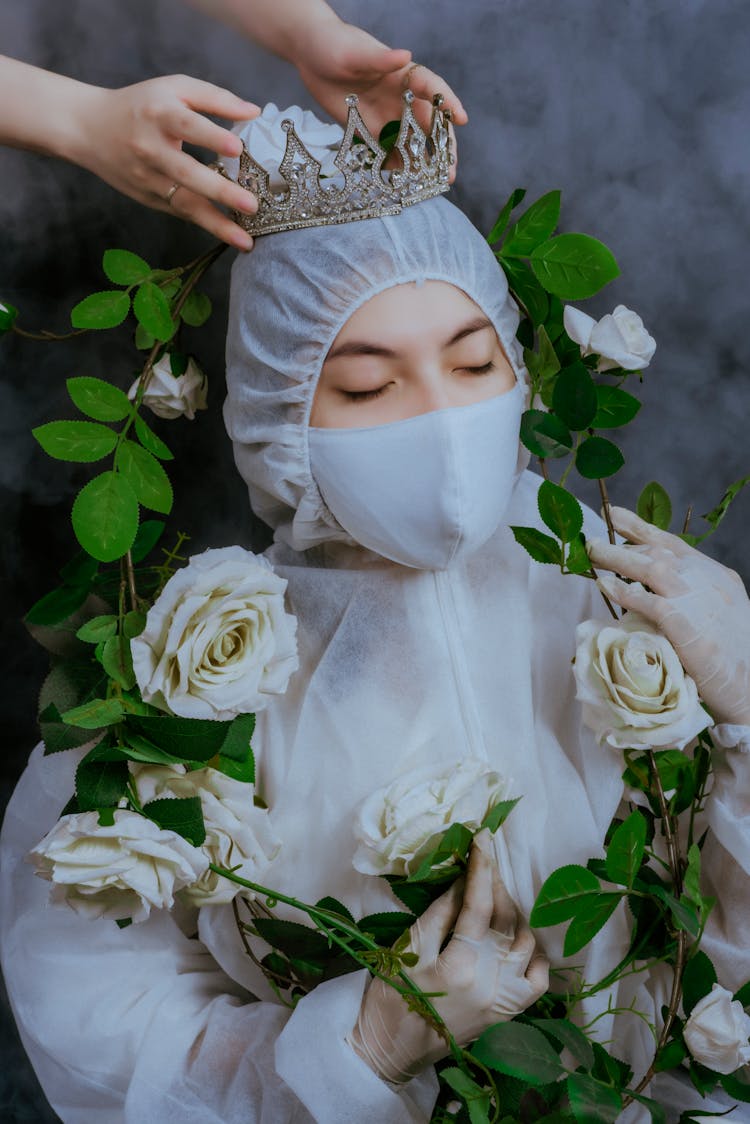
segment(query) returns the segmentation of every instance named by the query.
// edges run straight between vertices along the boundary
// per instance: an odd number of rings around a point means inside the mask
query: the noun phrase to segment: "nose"
[[[459,404],[455,399],[455,395],[449,381],[443,375],[441,370],[433,372],[424,372],[418,383],[414,399],[415,413],[420,414],[427,413],[443,409]]]

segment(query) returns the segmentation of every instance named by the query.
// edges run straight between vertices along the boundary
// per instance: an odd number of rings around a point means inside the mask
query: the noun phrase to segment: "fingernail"
[[[258,204],[256,198],[248,194],[243,195],[238,202],[238,209],[247,214],[255,214],[258,208]]]
[[[233,237],[232,244],[239,250],[246,252],[252,249],[254,243],[252,237],[245,232],[238,232],[238,234]]]

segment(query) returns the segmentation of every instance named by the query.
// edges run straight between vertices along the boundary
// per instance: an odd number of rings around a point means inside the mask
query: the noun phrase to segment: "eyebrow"
[[[327,354],[326,361],[345,356],[375,356],[392,359],[398,357],[398,353],[393,350],[368,341],[350,340],[335,347]],[[464,325],[453,335],[441,345],[441,350],[445,350],[472,334],[492,327],[492,323],[487,317],[475,317]]]

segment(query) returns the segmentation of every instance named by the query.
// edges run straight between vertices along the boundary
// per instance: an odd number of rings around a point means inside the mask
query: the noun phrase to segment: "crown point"
[[[406,89],[402,95],[404,103],[410,106],[414,100],[414,93],[410,89]]]
[[[444,95],[437,93],[433,96],[432,103],[434,107],[439,108],[443,105],[444,99]]]
[[[284,119],[281,123],[281,127],[284,132],[288,133],[294,128],[294,124],[292,120],[288,119]]]
[[[352,93],[345,98],[346,104],[349,108],[357,107],[359,100],[358,95]]]

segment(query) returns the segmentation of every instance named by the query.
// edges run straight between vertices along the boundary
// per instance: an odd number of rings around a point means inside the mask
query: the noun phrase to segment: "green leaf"
[[[144,520],[140,525],[131,549],[131,556],[134,563],[140,563],[153,549],[163,533],[166,525],[162,520]]]
[[[358,923],[359,929],[365,933],[369,933],[378,944],[384,947],[392,947],[401,936],[409,929],[416,919],[415,914],[396,911],[389,911],[372,914],[362,918]]]
[[[645,851],[647,827],[646,820],[637,808],[624,822],[617,827],[607,848],[606,859],[607,878],[612,882],[632,888],[634,880],[641,866]]]
[[[588,574],[591,570],[591,563],[586,548],[584,534],[579,534],[569,545],[568,552],[565,558],[565,565],[567,572],[575,574]]]
[[[219,751],[225,756],[240,762],[245,760],[250,749],[250,743],[255,727],[255,714],[244,714],[236,717],[228,724],[225,736]]]
[[[107,699],[95,698],[81,705],[65,711],[61,716],[63,722],[70,725],[92,730],[115,724],[121,720],[124,712],[121,703],[116,699]]]
[[[123,761],[89,760],[87,756],[80,763],[76,772],[76,795],[81,811],[94,811],[101,807],[116,807],[119,801],[125,793],[129,775],[127,762]]]
[[[184,798],[165,798],[152,801],[144,806],[143,812],[163,830],[172,831],[181,836],[197,848],[205,842],[206,834],[200,797],[196,796]]]
[[[538,375],[546,382],[560,370],[561,364],[545,325],[540,325],[538,331],[539,342],[538,365]]]
[[[511,193],[508,199],[502,208],[490,232],[487,237],[487,242],[491,245],[500,240],[507,226],[511,213],[520,203],[524,198],[526,194],[526,189],[515,188]]]
[[[563,951],[565,956],[572,956],[588,944],[603,927],[612,915],[622,897],[621,893],[611,892],[602,892],[580,901],[575,914],[566,932]]]
[[[109,249],[104,252],[103,259],[103,270],[108,279],[115,284],[129,286],[143,281],[151,274],[151,268],[141,257],[127,250],[115,249]]]
[[[295,922],[271,918],[253,918],[253,925],[259,934],[271,947],[279,950],[289,957],[297,958],[306,962],[324,964],[329,958],[328,941],[323,934],[308,926]]]
[[[597,388],[587,367],[582,362],[578,361],[560,371],[556,379],[552,397],[552,405],[555,412],[561,420],[569,429],[577,431],[583,430],[591,425],[597,410]]]
[[[572,918],[579,910],[584,902],[592,896],[601,893],[599,880],[587,868],[574,864],[570,864],[555,870],[545,881],[540,890],[531,913],[529,921],[533,927],[546,927]]]
[[[450,1088],[466,1101],[471,1124],[477,1124],[489,1121],[488,1112],[490,1105],[489,1092],[477,1084],[469,1075],[459,1068],[450,1066],[440,1071],[440,1077]],[[479,1108],[479,1115],[472,1113],[472,1107]]]
[[[174,349],[169,352],[170,373],[177,378],[186,372],[189,360],[189,356]]]
[[[669,530],[672,518],[672,506],[670,498],[665,489],[657,481],[652,481],[643,488],[638,498],[636,508],[637,513],[643,520],[664,530]]]
[[[87,421],[58,421],[47,423],[32,430],[33,435],[46,453],[56,459],[75,462],[91,463],[101,459],[113,451],[117,442],[117,436],[114,431],[100,424]]]
[[[89,620],[77,630],[76,635],[79,639],[87,643],[97,644],[114,636],[117,632],[118,618],[114,615],[100,615]]]
[[[325,896],[316,902],[316,907],[336,914],[342,917],[352,924],[355,924],[354,917],[343,903],[330,896]]]
[[[683,1008],[686,1015],[690,1015],[697,1002],[711,991],[713,984],[717,982],[717,973],[710,959],[702,950],[698,949],[688,961],[683,977]]]
[[[535,528],[531,528],[516,526],[510,526],[516,540],[536,562],[558,565],[562,565],[562,550],[560,544],[554,539]]]
[[[440,893],[444,892],[444,887],[437,883],[410,883],[404,878],[397,876],[385,876],[394,894],[410,911],[414,916],[420,916],[424,912]]]
[[[501,250],[504,256],[527,257],[542,243],[549,239],[558,224],[560,212],[560,190],[554,190],[542,196],[521,216],[511,228]]]
[[[134,715],[128,719],[128,727],[149,740],[153,744],[169,753],[178,760],[207,762],[221,751],[231,723],[200,719],[191,719],[168,716],[151,717],[138,715]]]
[[[688,851],[688,861],[684,876],[684,895],[695,904],[700,905],[702,898],[700,883],[701,877],[701,853],[697,844],[692,844]]]
[[[586,1074],[573,1073],[568,1075],[566,1083],[571,1110],[578,1124],[614,1124],[622,1110],[622,1097],[618,1091]]]
[[[89,329],[98,330],[116,327],[126,319],[130,310],[130,298],[128,294],[120,290],[99,291],[85,298],[74,307],[71,313],[71,325],[77,329]]]
[[[493,835],[505,821],[513,809],[519,802],[521,797],[512,799],[504,800],[498,802],[490,808],[480,826],[480,830],[487,828]]]
[[[750,1006],[750,981],[748,981],[734,994],[733,999],[739,1001],[744,1008]]]
[[[606,478],[616,473],[624,463],[624,458],[619,448],[613,443],[606,439],[596,436],[592,436],[583,441],[577,450],[576,459],[576,466],[581,476],[590,479]]]
[[[544,480],[539,488],[537,499],[539,512],[544,523],[559,539],[566,543],[576,538],[583,526],[583,514],[580,504],[570,492],[549,480]]]
[[[407,881],[412,882],[431,881],[434,875],[433,868],[442,866],[456,859],[465,858],[471,845],[473,837],[472,832],[464,825],[460,823],[454,823],[440,836],[430,851],[421,861],[416,871],[409,873]],[[441,879],[446,871],[440,871],[438,875]]]
[[[523,1080],[532,1085],[543,1085],[556,1081],[564,1075],[565,1071],[555,1050],[542,1032],[531,1026],[515,1022],[498,1023],[484,1031],[471,1049],[471,1053],[481,1062],[490,1068]]]
[[[175,458],[168,447],[153,431],[147,424],[140,415],[136,415],[135,422],[135,429],[138,439],[144,447],[150,453],[154,456],[162,460],[171,460]]]
[[[47,593],[33,605],[26,615],[25,620],[28,625],[53,626],[69,618],[84,602],[88,594],[88,586],[72,586],[64,585]]]
[[[557,458],[567,455],[572,448],[573,440],[569,430],[555,414],[536,409],[526,410],[522,416],[520,434],[522,442],[531,453],[541,458]]]
[[[123,619],[123,634],[128,640],[132,639],[141,634],[146,624],[146,614],[138,610],[132,610],[127,613]]]
[[[133,303],[133,310],[137,319],[147,332],[154,336],[156,340],[167,342],[173,336],[175,329],[168,300],[160,288],[151,281],[146,281],[137,288]]]
[[[566,301],[575,301],[591,297],[617,276],[620,272],[615,258],[606,246],[596,239],[584,234],[569,233],[556,236],[536,247],[531,255],[531,267],[536,277],[545,290]]]
[[[656,1056],[654,1062],[654,1068],[656,1072],[662,1072],[677,1068],[688,1055],[687,1049],[684,1043],[681,1039],[672,1039]]]
[[[150,350],[156,341],[154,336],[145,329],[139,322],[136,326],[134,339],[135,347],[139,350]]]
[[[680,537],[693,546],[700,544],[714,533],[722,521],[733,501],[742,489],[750,483],[750,476],[746,476],[735,482],[726,490],[719,504],[708,513],[701,517],[710,523],[710,530],[700,535],[683,533]]]
[[[123,476],[112,471],[107,471],[95,477],[80,491],[73,505],[72,514],[73,529],[80,544],[92,556],[102,562],[112,562],[123,556],[130,548],[134,542],[138,526],[138,502],[132,487]]]
[[[124,637],[111,636],[104,643],[101,659],[102,664],[107,674],[125,690],[131,689],[136,683],[129,643]]]
[[[6,301],[0,301],[0,335],[11,331],[18,315],[18,309]]]
[[[60,569],[60,576],[66,584],[76,586],[83,585],[90,587],[98,572],[99,567],[97,561],[84,551],[80,551]]]
[[[651,1116],[652,1124],[666,1124],[666,1115],[664,1107],[657,1102],[647,1096],[630,1091],[629,1094],[634,1100],[646,1107]]]
[[[200,327],[208,320],[212,311],[212,305],[210,299],[206,294],[192,290],[179,313],[186,324],[195,327]]]
[[[82,745],[91,740],[92,735],[90,730],[74,727],[63,723],[59,710],[55,704],[51,703],[44,708],[39,715],[40,731],[45,748],[44,752],[45,756],[68,750]]]
[[[594,1054],[591,1042],[585,1033],[578,1027],[567,1019],[561,1018],[535,1018],[530,1020],[533,1025],[554,1039],[563,1047],[567,1048],[577,1061],[588,1069],[594,1065]]]
[[[100,379],[91,377],[77,377],[66,380],[66,385],[73,403],[87,416],[101,422],[112,422],[122,420],[132,412],[132,405],[127,396],[120,388]]]
[[[641,402],[632,395],[618,387],[606,385],[598,385],[596,389],[597,399],[597,409],[592,425],[594,429],[616,428],[628,424],[636,415],[641,407]]]
[[[549,301],[546,293],[535,277],[530,268],[522,261],[513,259],[509,260],[499,259],[506,276],[511,291],[528,313],[535,328],[544,322],[549,310]]]
[[[117,457],[117,467],[130,485],[138,501],[144,506],[163,514],[169,514],[173,503],[173,490],[166,473],[157,459],[142,446],[126,439],[120,444]]]
[[[661,886],[654,886],[651,891],[654,896],[658,898],[667,906],[671,913],[676,927],[685,931],[696,939],[700,932],[700,918],[692,903],[684,898],[677,899]]]
[[[181,759],[165,752],[127,728],[125,734],[127,744],[120,747],[123,756],[129,759],[143,763],[171,765],[181,763]]]
[[[730,1075],[722,1075],[719,1079],[722,1086],[732,1099],[745,1103],[750,1103],[750,1083],[740,1070]]]

